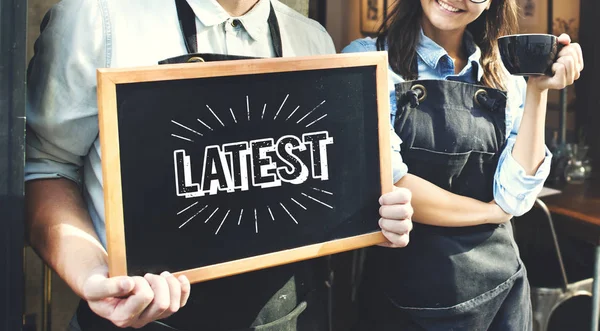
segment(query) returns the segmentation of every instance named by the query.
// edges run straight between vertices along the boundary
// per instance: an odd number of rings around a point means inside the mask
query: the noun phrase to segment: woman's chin
[[[456,31],[462,28],[464,28],[464,25],[456,24],[456,22],[454,21],[440,20],[439,19],[434,22],[432,22],[432,27],[441,32],[447,32]]]

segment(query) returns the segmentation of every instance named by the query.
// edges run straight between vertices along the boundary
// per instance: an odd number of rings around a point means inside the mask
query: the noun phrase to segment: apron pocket
[[[506,226],[484,225],[470,227],[448,228],[431,226],[415,223],[411,236],[411,244],[401,249],[373,248],[367,259],[367,264],[371,259],[374,266],[367,272],[371,275],[370,283],[376,288],[394,301],[397,306],[425,308],[433,308],[452,307],[477,297],[496,288],[516,273],[520,267],[518,255],[512,244],[512,237]]]
[[[442,152],[414,146],[403,152],[402,155],[404,161],[407,165],[410,173],[427,180],[439,187],[457,194],[483,200],[489,197],[486,202],[493,200],[493,175],[485,177],[490,179],[483,183],[481,173],[488,174],[494,174],[497,164],[497,158],[495,153],[482,151],[472,150],[464,152]]]
[[[515,283],[519,279],[525,276],[525,269],[521,264],[518,270],[507,280],[496,287],[474,298],[450,307],[432,308],[418,308],[401,306],[396,304],[393,299],[388,297],[389,302],[405,314],[409,315],[413,322],[428,330],[430,329],[441,330],[458,330],[473,331],[486,330]]]

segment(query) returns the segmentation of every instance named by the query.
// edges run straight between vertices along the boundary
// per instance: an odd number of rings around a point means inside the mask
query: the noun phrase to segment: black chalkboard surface
[[[331,55],[299,58],[260,59],[140,68],[99,70],[99,103],[109,263],[111,275],[158,273],[166,270],[187,275],[193,283],[371,245],[384,241],[378,229],[378,196],[392,189],[389,138],[389,98],[387,94],[387,55],[379,53]]]

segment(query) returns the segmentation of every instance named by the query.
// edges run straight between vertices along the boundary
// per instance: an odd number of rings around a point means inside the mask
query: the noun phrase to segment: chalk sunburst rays
[[[241,225],[244,219],[251,220],[254,224],[255,233],[259,234],[259,223],[260,219],[269,220],[273,222],[287,218],[291,219],[295,224],[299,224],[298,219],[298,215],[294,210],[300,208],[299,212],[307,211],[315,206],[319,207],[324,206],[330,209],[334,209],[334,207],[323,201],[334,195],[333,193],[322,189],[311,187],[312,191],[308,191],[309,194],[301,192],[300,196],[283,201],[276,201],[275,203],[266,205],[262,207],[253,208],[245,213],[243,207],[237,212],[233,212],[230,208],[225,212],[216,230],[215,235],[218,235],[229,215],[238,215],[237,220],[237,226]],[[196,212],[187,212],[193,216],[186,219],[179,227],[181,229],[198,216],[202,214],[201,218],[204,218],[204,224],[208,224],[211,219],[221,217],[216,215],[220,208],[216,207],[214,210],[207,205],[205,205]],[[177,213],[177,215],[183,214],[199,204],[198,200]],[[203,213],[207,209],[213,211]],[[292,205],[297,207],[291,209]],[[235,216],[231,219],[235,221]]]
[[[192,138],[185,136],[181,133],[171,133],[171,136],[178,139],[189,142],[194,142],[193,136],[195,135],[203,137],[205,133],[200,132],[203,130],[215,131],[214,127],[208,124],[198,117],[196,121],[202,125],[202,129],[195,129],[190,125],[183,124],[175,120],[171,120],[171,123],[175,124],[179,129],[184,129],[186,133],[193,133]],[[327,101],[323,100],[317,105],[297,120],[295,124],[299,124],[305,120]],[[273,121],[277,119],[282,111],[290,95],[291,94],[287,94],[278,108],[273,118]],[[205,106],[212,116],[223,127],[227,127],[222,120],[208,104]],[[251,108],[249,96],[246,96],[246,115],[247,121],[251,121]],[[325,113],[321,115],[317,118],[311,121],[307,120],[308,124],[303,126],[307,128],[313,125],[329,115]],[[300,104],[293,109],[285,119],[285,121],[289,121],[297,112],[300,108]],[[228,108],[230,114],[235,124],[239,124],[238,119],[233,108]],[[262,109],[260,119],[264,120],[268,106],[266,103],[262,105]]]
[[[187,214],[179,227],[181,229],[199,216],[204,219],[203,224],[211,224],[210,219],[220,219],[214,235],[219,234],[228,218],[237,219],[238,227],[246,219],[253,220],[255,233],[259,234],[259,221],[264,217],[273,222],[285,218],[291,219],[295,224],[299,224],[298,219],[298,213],[307,211],[314,206],[332,208],[335,208],[325,201],[329,195],[333,197],[333,193],[311,186],[310,191],[302,192],[297,196],[285,201],[277,201],[245,211],[242,207],[238,212],[228,208],[225,212],[219,212],[220,207],[210,207],[210,205],[201,205],[199,200],[177,212],[177,216]],[[207,103],[206,108],[219,125],[210,125],[204,120],[197,118],[197,123],[193,125],[187,125],[174,120],[170,121],[179,129],[178,134],[172,133],[171,136],[180,140],[193,143],[196,136],[204,137],[206,130],[215,131],[219,126],[225,128],[225,123]],[[297,114],[298,120],[293,120],[297,124],[308,128],[326,117],[326,112],[315,119],[312,115],[327,101],[324,100],[303,115],[299,105],[293,108],[289,114],[285,117],[285,106],[291,94],[287,94],[277,109],[273,116],[273,120],[281,118],[288,121]],[[250,97],[246,95],[246,121],[252,121]],[[231,116],[234,124],[239,124],[239,117],[232,108],[228,108],[226,114]],[[260,120],[264,120],[269,107],[266,103],[261,105],[260,110]],[[193,128],[199,124],[201,128]]]

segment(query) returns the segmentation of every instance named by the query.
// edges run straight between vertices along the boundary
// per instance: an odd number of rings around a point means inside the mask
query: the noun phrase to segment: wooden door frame
[[[23,318],[24,289],[23,274],[24,221],[24,183],[23,179],[25,128],[25,105],[27,1],[17,0],[0,0],[0,138],[0,218],[2,225],[0,244],[0,284],[0,299],[4,304],[0,304],[0,330],[22,330]]]

